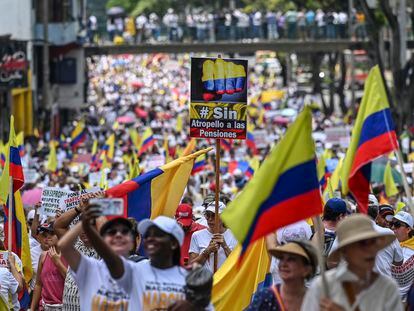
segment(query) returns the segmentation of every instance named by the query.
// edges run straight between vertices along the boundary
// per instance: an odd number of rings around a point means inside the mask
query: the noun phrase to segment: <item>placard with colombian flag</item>
[[[190,136],[200,138],[229,139],[245,139],[247,127],[247,60],[214,58],[192,58],[191,63],[191,91],[190,114]]]

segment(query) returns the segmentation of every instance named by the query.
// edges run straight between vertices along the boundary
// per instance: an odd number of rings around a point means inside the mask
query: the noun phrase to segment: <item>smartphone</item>
[[[97,199],[93,199],[89,200],[90,204],[99,206],[101,213],[102,216],[122,216],[124,213],[124,204],[123,199],[119,198],[95,198]]]

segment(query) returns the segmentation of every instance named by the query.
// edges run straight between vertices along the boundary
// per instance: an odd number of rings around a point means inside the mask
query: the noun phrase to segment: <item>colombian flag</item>
[[[364,90],[364,94],[353,129],[350,146],[349,145],[343,165],[342,174],[342,191],[345,196],[350,191],[357,202],[361,212],[367,213],[368,203],[368,195],[370,190],[371,162],[377,158],[387,154],[398,149],[398,143],[386,93],[378,65],[371,69],[367,79]]]
[[[213,148],[208,148],[195,153],[175,160],[139,176],[133,179],[111,188],[105,192],[108,197],[124,198],[124,206],[125,216],[132,217],[139,221],[146,218],[154,218],[160,215],[174,217],[176,210],[186,186],[194,164],[194,160],[201,155],[203,155]]]
[[[139,150],[138,151],[139,155],[140,155],[147,151],[155,144],[155,140],[153,134],[153,133],[150,127],[148,127],[145,131],[142,138]]]
[[[206,161],[204,153],[203,155],[199,156],[195,161],[191,174],[194,175],[199,172],[203,171],[206,165]]]
[[[250,147],[251,151],[252,149],[253,155],[257,155],[258,153],[257,147],[255,141],[253,133],[249,131],[247,131],[247,136],[246,143],[249,149]]]
[[[11,116],[10,123],[10,127],[8,147],[5,151],[6,159],[4,169],[2,175],[0,179],[0,202],[7,202],[9,191],[10,185],[9,185],[11,177],[13,181],[12,185],[14,193],[22,187],[24,183],[24,178],[19,151],[17,146],[16,137],[14,129],[14,118],[15,117]]]
[[[256,172],[260,165],[260,163],[259,159],[255,158],[254,158],[249,162],[249,166],[245,173],[246,177],[247,175],[248,179],[250,179],[252,178],[255,172]]]
[[[24,144],[24,134],[23,132],[19,132],[16,137],[16,141],[19,152],[20,157],[23,157],[25,153]]]
[[[86,130],[85,125],[83,121],[79,121],[71,134],[71,140],[70,145],[72,149],[73,150],[74,150],[81,144],[86,140]]]
[[[5,151],[7,147],[2,143],[4,142],[0,140],[0,165],[3,169],[5,164],[6,158],[6,153]]]
[[[111,160],[114,158],[115,146],[115,134],[111,134],[107,139],[105,143],[102,147],[102,153],[105,154],[107,160]]]
[[[230,151],[232,147],[232,142],[229,140],[224,139],[220,139],[220,143],[221,147],[222,148],[227,151]]]
[[[322,205],[317,174],[314,143],[312,139],[312,117],[311,110],[307,105],[286,132],[285,136],[271,152],[268,157],[263,163],[253,178],[246,186],[243,192],[226,208],[221,216],[223,221],[242,245],[241,258],[242,259],[250,244],[279,228],[303,219],[309,218],[322,212]]]
[[[253,243],[245,255],[245,259],[239,268],[237,264],[241,249],[240,245],[233,251],[224,263],[214,275],[212,294],[212,302],[216,311],[239,310],[245,310],[249,305],[254,294],[261,289],[270,286],[272,282],[271,274],[269,273],[270,263],[270,258],[266,250],[265,238],[261,239]]]

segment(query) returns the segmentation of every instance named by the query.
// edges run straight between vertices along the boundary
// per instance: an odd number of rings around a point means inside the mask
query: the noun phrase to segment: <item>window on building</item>
[[[72,0],[48,0],[48,19],[49,23],[62,23],[75,21],[72,12]],[[44,14],[43,15],[44,10],[43,6],[44,0],[34,0],[34,5],[36,12],[36,23],[42,23]]]

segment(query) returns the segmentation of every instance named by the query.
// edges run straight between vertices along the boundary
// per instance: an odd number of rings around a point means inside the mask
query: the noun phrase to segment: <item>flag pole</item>
[[[220,139],[216,139],[216,154],[215,175],[215,185],[216,183],[215,190],[215,219],[214,234],[219,233],[219,193],[220,185],[219,187],[220,179],[220,147]],[[214,253],[214,272],[216,272],[218,268],[218,253],[216,250]]]
[[[318,216],[312,217],[315,228],[315,231],[317,239],[317,255],[319,264],[321,279],[322,277],[322,284],[323,296],[327,298],[331,297],[329,296],[329,290],[325,273],[325,259],[323,255],[322,255],[324,243],[324,227],[321,218]]]
[[[13,214],[13,177],[10,176],[9,181],[9,195],[8,218],[8,251],[12,251],[12,238],[13,234],[12,230]]]
[[[404,189],[406,194],[409,207],[411,215],[413,215],[414,217],[414,208],[412,200],[411,192],[408,184],[406,175],[404,170],[402,154],[400,149],[398,149],[395,151],[397,158],[398,162],[401,169],[402,180]]]

